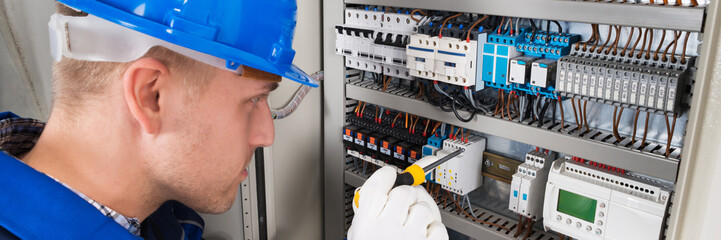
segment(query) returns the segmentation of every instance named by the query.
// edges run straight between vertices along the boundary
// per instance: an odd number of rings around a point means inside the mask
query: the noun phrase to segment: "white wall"
[[[54,1],[42,0],[0,0],[0,10],[6,14],[0,14],[0,32],[3,38],[0,42],[0,84],[0,111],[13,111],[23,116],[43,119],[47,119],[51,102],[51,74],[52,60],[49,53],[48,32],[47,23],[51,14],[55,11]]]
[[[274,168],[268,170],[267,177],[276,177],[267,181],[273,185],[266,187],[270,198],[268,203],[269,235],[271,239],[322,239],[322,204],[320,141],[321,121],[321,98],[319,89],[313,89],[295,113],[286,119],[276,121],[276,139],[267,160]],[[54,0],[0,0],[0,10],[7,14],[0,14],[0,28],[3,38],[0,39],[0,111],[11,110],[23,116],[46,120],[51,106],[51,75],[52,61],[49,51],[47,23],[51,14],[55,11]],[[294,47],[297,51],[295,62],[300,68],[310,73],[321,70],[321,0],[298,0],[298,19]],[[241,239],[242,226],[240,205],[237,200],[232,209],[224,215],[214,216],[205,215],[206,231],[213,239]],[[270,98],[271,106],[276,107],[283,106],[296,90],[299,84],[286,79]]]
[[[268,215],[274,212],[275,218],[269,215],[269,222],[275,220],[275,236],[270,232],[269,239],[322,239],[322,172],[321,149],[321,89],[313,89],[294,114],[285,119],[276,121],[276,135],[275,142],[271,148],[272,154],[274,182],[274,203],[268,203]],[[321,28],[321,0],[298,0],[298,20],[294,44],[294,48],[297,52],[294,63],[310,74],[322,69],[321,51],[322,47]],[[300,84],[287,80],[283,80],[282,86],[271,95],[271,106],[278,107],[285,104]],[[269,231],[273,230],[269,225]]]

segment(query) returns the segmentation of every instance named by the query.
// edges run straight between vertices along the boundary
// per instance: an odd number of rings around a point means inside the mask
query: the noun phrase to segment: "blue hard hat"
[[[292,63],[295,53],[292,48],[296,19],[297,4],[295,0],[57,0],[65,5],[159,39],[200,52],[215,56],[225,60],[227,69],[235,70],[241,65],[276,74],[309,86],[317,87],[319,83]]]

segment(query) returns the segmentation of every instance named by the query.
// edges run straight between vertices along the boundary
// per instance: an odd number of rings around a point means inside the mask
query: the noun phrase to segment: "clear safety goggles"
[[[242,74],[243,70],[242,65],[236,70],[226,69],[226,60],[181,46],[173,44],[92,15],[82,17],[61,15],[56,13],[52,15],[48,24],[49,30],[51,55],[56,62],[60,61],[63,57],[80,60],[110,62],[129,62],[139,59],[151,48],[155,46],[161,46],[193,59],[218,68]]]

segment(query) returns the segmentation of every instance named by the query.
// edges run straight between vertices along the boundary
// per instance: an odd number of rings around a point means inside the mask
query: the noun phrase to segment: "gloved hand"
[[[392,167],[383,167],[375,172],[360,188],[356,189],[352,205],[355,214],[347,236],[349,240],[407,239],[414,240],[445,240],[449,238],[445,227],[441,222],[440,211],[432,198],[421,186],[400,186],[392,189],[397,175]]]

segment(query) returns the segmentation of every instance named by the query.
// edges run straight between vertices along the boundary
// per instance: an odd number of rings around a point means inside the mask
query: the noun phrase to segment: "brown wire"
[[[505,91],[501,89],[500,92],[500,111],[501,119],[504,115],[504,109],[505,101],[504,97],[505,95]]]
[[[507,115],[509,120],[512,121],[510,108],[512,96],[513,91],[509,92],[508,97],[506,103]]]
[[[501,102],[499,102],[501,101],[497,101],[496,106],[494,111],[494,115],[498,114],[499,110],[499,106]],[[500,100],[501,95],[502,97],[501,93],[501,89],[498,89],[498,91],[497,95],[499,96],[499,100]]]
[[[514,91],[513,94],[513,104],[511,104],[513,107],[515,113],[516,111],[516,115],[519,116],[520,116],[520,113],[519,113],[517,105],[518,101],[518,96]]]
[[[419,9],[414,9],[410,14],[410,18],[416,22],[420,22],[421,20],[422,19],[418,19],[414,18],[414,14],[416,13],[420,13],[425,16],[427,16],[427,14],[421,10]]]
[[[650,114],[650,112],[647,112],[645,121],[645,125],[644,134],[642,139],[642,143],[641,147],[643,148],[645,145],[647,135],[648,131],[648,125]]]
[[[678,41],[677,41],[673,43],[675,44],[674,45],[672,50],[671,61],[672,63],[676,63],[676,59],[675,55],[676,51],[676,48],[678,44]],[[682,33],[680,31],[679,33],[679,38]]]
[[[581,123],[580,128],[585,128],[585,122],[584,117],[583,110],[581,102],[581,99],[577,99],[578,106],[579,122]]]
[[[514,238],[519,236],[523,231],[525,228],[525,220],[523,216],[524,215],[519,214],[519,219],[516,230],[514,236]]]
[[[627,49],[630,44],[631,41],[634,34],[635,28],[631,27],[631,31],[628,38],[627,42],[624,47],[621,53],[622,56],[625,56],[626,52]]]
[[[643,34],[642,35],[642,30],[639,26],[639,35],[633,46],[630,50],[631,50],[627,56],[629,57],[633,56],[636,48],[641,39]]]
[[[618,43],[621,33],[621,27],[619,26],[617,26],[615,27],[616,31],[616,37],[613,43],[612,42],[613,50],[613,55],[616,55],[617,53]],[[611,47],[609,47],[609,48],[606,52],[606,54],[609,54],[611,49]]]
[[[574,112],[574,115],[577,126],[579,129],[581,126],[577,113],[574,99],[570,99],[571,101]]]
[[[442,38],[442,34],[444,27],[448,21],[461,15],[463,14],[461,13],[457,13],[459,14],[456,14],[445,19],[440,27],[441,28],[439,32],[439,38]]]
[[[477,25],[478,24],[487,18],[488,18],[488,15],[485,15],[485,16],[478,20],[469,28],[466,40],[467,40],[468,43],[470,41],[470,37],[471,33],[473,30]]]
[[[595,29],[596,24],[591,24],[592,32],[592,34],[590,38],[584,44],[583,51],[586,51],[587,49],[588,44],[592,41],[596,41],[597,35]]]
[[[613,43],[611,42],[611,38],[613,31],[616,28],[614,27],[615,26],[609,25],[609,32],[607,41],[606,41],[601,49],[600,48],[598,53],[604,52],[602,51],[606,50],[606,55],[608,52],[612,47]],[[605,48],[608,46],[608,49]],[[618,32],[617,35],[618,37]],[[616,39],[618,39],[617,37]]]
[[[653,38],[654,32],[652,29],[649,34],[649,38],[648,47],[646,52],[645,59],[650,59],[650,53],[652,46],[653,42]]]
[[[684,64],[686,63],[686,52],[687,42],[690,35],[690,32],[687,31],[686,34],[683,45],[683,47],[681,59],[681,63]],[[695,6],[698,4],[694,5]],[[691,0],[693,1],[695,0]]]
[[[682,0],[676,0],[677,6],[682,6],[683,5]]]
[[[526,234],[524,235],[524,239],[530,238],[529,237],[533,229],[533,225],[535,224],[535,221],[531,219],[529,219],[527,223],[528,224]]]
[[[585,52],[585,47],[588,43],[590,41],[595,37],[595,34],[592,30],[592,34],[587,41],[583,42],[580,41],[576,43],[575,48],[575,50],[579,50],[580,48],[580,44],[584,43],[584,50]],[[593,26],[591,23],[591,25],[593,31]]]
[[[360,113],[361,115],[361,117],[364,113],[365,108],[367,104],[367,102],[365,102],[364,101],[363,106]]]
[[[647,28],[644,32],[643,41],[642,46],[639,52],[636,56],[636,58],[642,58],[644,50],[645,50],[646,42],[650,29]]]
[[[669,43],[664,52],[663,55],[662,59],[664,62],[668,60],[667,56],[668,52],[672,45],[676,46],[677,42],[681,35],[681,32],[679,31],[674,31],[674,39],[673,41]],[[676,52],[671,52],[672,57],[675,53]]]
[[[669,128],[668,114],[666,113],[665,112],[664,116],[666,124],[667,130],[667,143],[665,156],[667,157],[670,155],[671,141],[672,143],[673,134],[675,130],[675,126],[677,118],[677,113],[674,113],[672,126],[673,127]]]
[[[614,107],[613,124],[613,134],[617,141],[621,141],[622,140],[618,131],[618,127],[619,123],[618,122],[620,119],[620,117],[617,118],[617,115],[620,116],[620,114],[618,114],[618,106],[616,106]]]
[[[426,122],[425,127],[423,133],[424,137],[425,136],[429,126],[430,120],[431,119],[426,119]]]
[[[665,39],[666,34],[666,30],[662,30],[662,36],[659,44],[657,48],[655,53],[654,54],[654,60],[659,60],[658,54],[660,50],[662,47],[663,43]]]
[[[634,121],[634,125],[633,129],[632,138],[631,144],[634,144],[636,140],[635,141],[637,129],[637,123],[640,112],[640,110],[637,110],[635,114]]]
[[[585,128],[588,130],[586,131],[590,131],[590,130],[587,119],[588,119],[587,111],[585,110],[587,110],[586,105],[587,107],[587,102],[588,101],[584,100],[583,108],[583,112],[584,118],[583,116]]]
[[[697,1],[695,0],[691,0],[691,2],[694,7],[699,5]]]
[[[613,26],[609,25],[609,29],[607,37],[603,45],[601,45],[597,52],[597,53],[601,53],[602,51],[605,47],[610,41],[611,36],[612,32],[612,27]],[[591,52],[594,52],[596,48],[594,48],[598,45],[594,45],[591,49]]]
[[[474,217],[466,212],[465,209],[461,208],[459,203],[454,199],[451,196],[452,201],[455,203],[456,207],[460,209],[467,217],[472,219],[477,222],[493,226],[506,230],[508,232],[512,231],[503,226],[493,223],[480,220]],[[449,195],[450,197],[450,192],[446,191],[448,197]]]

